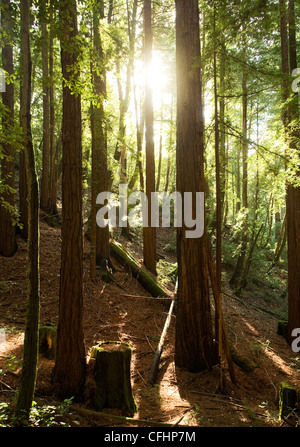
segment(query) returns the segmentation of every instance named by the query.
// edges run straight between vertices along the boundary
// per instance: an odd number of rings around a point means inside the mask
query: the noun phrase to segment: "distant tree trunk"
[[[205,192],[204,167],[204,160],[203,123],[201,89],[201,75],[199,65],[194,63],[200,54],[199,21],[198,3],[193,0],[176,0],[176,43],[177,87],[177,191],[183,196],[184,192],[190,191],[194,194],[193,215],[195,215],[195,192]],[[185,233],[187,229],[185,225],[178,229],[177,241],[178,275],[177,309],[176,314],[175,364],[192,372],[210,369],[213,363],[213,355],[214,347],[213,342],[209,288],[208,258],[206,248],[206,231],[202,237],[194,238],[187,238]]]
[[[49,159],[50,164],[49,183],[49,200],[47,208],[49,213],[53,215],[58,215],[57,204],[57,178],[58,172],[57,165],[58,163],[56,155],[55,146],[55,115],[54,92],[54,50],[53,46],[54,42],[53,31],[53,6],[50,2],[50,13],[49,24],[50,28],[49,33],[49,74],[50,84],[49,91],[50,113],[50,127],[49,148],[50,152]],[[58,138],[60,142],[60,134]]]
[[[128,185],[129,190],[132,191],[139,177],[140,191],[144,192],[144,178],[143,167],[142,154],[143,138],[143,134],[142,130],[144,129],[144,112],[139,119],[139,115],[138,104],[136,94],[136,87],[135,80],[133,77],[133,83],[134,101],[135,105],[136,123],[137,147],[136,164],[134,172]]]
[[[134,55],[135,51],[136,29],[136,21],[138,2],[137,0],[134,0],[133,5],[132,14],[132,18],[130,22],[128,10],[128,21],[129,25],[128,29],[129,39],[129,51],[127,67],[126,78],[125,92],[123,94],[123,91],[120,79],[120,59],[118,58],[116,62],[118,79],[118,85],[120,105],[119,128],[118,135],[118,139],[115,150],[114,156],[115,160],[120,161],[122,154],[122,152],[126,151],[125,139],[126,133],[126,127],[125,120],[128,110],[130,102],[131,84],[132,80],[133,66]],[[122,165],[121,170],[122,172]],[[123,168],[124,171],[124,165]]]
[[[109,8],[108,10],[107,21],[109,25],[111,23],[113,14],[114,0],[109,0]]]
[[[169,148],[167,160],[167,165],[166,178],[165,182],[164,191],[167,192],[169,188],[169,177],[170,173],[171,161],[170,151],[172,150],[173,140],[173,124],[174,126],[173,118],[174,96],[172,93],[172,97],[170,109],[170,121]]]
[[[242,145],[242,209],[244,214],[243,219],[241,238],[241,246],[234,273],[229,283],[236,293],[240,293],[243,288],[241,283],[241,279],[245,260],[248,242],[247,230],[248,222],[248,143],[247,139],[248,135],[248,123],[247,125],[248,110],[247,75],[244,69],[242,79],[242,132],[243,136]],[[244,35],[243,40],[243,60],[246,61],[246,41]]]
[[[109,261],[110,254],[109,245],[109,227],[100,228],[96,224],[96,196],[100,193],[108,190],[107,157],[107,142],[104,118],[104,108],[103,101],[106,94],[106,78],[105,71],[103,67],[103,51],[99,26],[99,22],[100,18],[103,14],[103,2],[99,1],[94,7],[93,14],[93,42],[95,54],[95,60],[92,64],[92,73],[95,99],[97,103],[92,105],[92,164],[91,208],[91,277],[95,280],[96,272],[96,264],[103,268],[105,263]]]
[[[285,214],[282,223],[280,233],[278,237],[276,245],[274,254],[274,258],[272,262],[272,267],[275,267],[278,263],[280,259],[280,257],[286,244],[286,234],[287,230],[286,225],[286,212]]]
[[[1,195],[4,202],[8,203],[11,209],[7,209],[3,204],[0,204],[0,225],[1,229],[0,240],[0,255],[9,257],[14,255],[17,249],[16,236],[16,228],[13,224],[12,220],[13,214],[12,209],[15,205],[15,200],[13,190],[15,186],[15,177],[14,173],[15,153],[13,145],[8,142],[3,142],[2,145],[4,158],[1,161],[1,183],[7,186]],[[11,4],[10,0],[6,0],[2,2],[2,10],[1,19],[2,31],[7,40],[4,43],[2,50],[2,66],[9,76],[13,75],[14,69],[13,63],[12,18]],[[6,85],[6,91],[2,93],[2,105],[7,109],[2,120],[3,133],[8,136],[8,141],[13,132],[14,122],[14,84],[12,82]],[[7,187],[13,189],[8,191]]]
[[[73,93],[68,83],[72,78],[78,82],[80,76],[76,64],[79,51],[77,38],[78,34],[76,4],[76,0],[60,1],[61,45],[61,58],[63,78],[66,82],[63,88],[63,127],[62,132],[63,136],[62,183],[62,236],[58,326],[57,331],[57,351],[53,377],[56,395],[61,398],[73,397],[78,400],[82,399],[85,383],[86,369],[85,350],[82,321],[83,315],[83,260],[82,185],[82,141],[81,118],[81,96],[77,93]]]
[[[118,85],[120,105],[119,127],[117,144],[116,145],[114,156],[115,160],[120,161],[120,183],[127,184],[127,155],[126,132],[126,117],[130,103],[130,99],[132,82],[134,55],[135,55],[137,15],[138,1],[134,0],[132,7],[132,16],[130,21],[129,9],[127,8],[128,19],[129,51],[126,75],[125,93],[123,91],[120,78],[120,57],[116,62],[118,77]],[[126,237],[130,238],[128,220],[126,217],[122,227],[122,235]]]
[[[238,146],[236,156],[236,198],[237,198],[236,203],[236,207],[235,209],[237,215],[240,212],[241,208],[241,171],[240,166],[241,148],[241,144],[242,143],[238,142]]]
[[[49,185],[50,153],[50,108],[49,85],[49,48],[48,39],[49,35],[47,27],[47,10],[48,6],[46,1],[42,0],[39,5],[40,11],[39,10],[40,16],[42,55],[43,88],[43,138],[42,165],[41,188],[40,201],[41,209],[48,212],[49,198]]]
[[[216,180],[216,278],[216,290],[221,304],[222,282],[221,280],[222,276],[222,210],[224,199],[223,201],[221,186],[220,139],[220,124],[218,106],[219,105],[218,98],[217,69],[217,49],[216,26],[216,6],[214,2],[214,32],[215,36],[214,49],[214,97],[215,119],[215,160],[216,166],[215,170]],[[221,305],[218,306],[216,306],[215,316],[216,338],[218,345],[219,352],[218,350],[220,368],[219,385],[220,390],[224,391],[224,382],[222,362],[222,355],[223,351],[222,344],[223,332],[222,323],[222,312]]]
[[[221,270],[222,248],[222,236],[221,232],[222,228],[222,204],[221,189],[220,156],[220,136],[219,127],[218,98],[217,73],[217,54],[216,49],[217,45],[215,41],[214,56],[214,96],[215,118],[215,159],[216,167],[215,171],[216,179],[216,277],[217,285],[219,293],[221,293]],[[214,3],[214,31],[215,33],[216,12],[216,8]]]
[[[25,331],[23,361],[21,379],[18,390],[15,416],[17,424],[24,420],[28,421],[29,413],[31,408],[35,390],[38,355],[39,325],[40,298],[39,267],[39,200],[38,181],[37,177],[31,131],[31,116],[30,112],[31,90],[31,64],[30,41],[30,4],[29,0],[23,0],[20,5],[21,13],[21,62],[22,70],[21,93],[21,118],[28,185],[28,242],[27,269],[28,273],[27,300],[27,307]]]
[[[282,85],[283,105],[282,117],[287,144],[290,149],[299,151],[296,142],[296,137],[299,142],[298,94],[296,92],[290,104],[285,103],[289,97],[289,76],[293,70],[297,67],[294,2],[290,0],[289,5],[289,29],[287,26],[287,13],[285,0],[280,0],[279,4],[280,8],[281,55],[282,63],[283,81]],[[300,328],[300,260],[299,256],[300,248],[300,188],[288,182],[286,194],[286,213],[287,235],[288,259],[288,330],[287,339],[291,344],[292,338],[291,334],[294,328]]]
[[[148,199],[148,226],[143,228],[143,249],[144,263],[150,272],[156,275],[156,228],[151,225],[151,206],[152,200],[151,193],[155,192],[155,156],[154,152],[153,113],[153,101],[150,70],[152,62],[152,42],[153,38],[152,33],[152,0],[144,0],[144,30],[145,36],[144,40],[145,62],[145,70],[146,74],[145,79],[145,133],[146,155],[146,195]]]
[[[168,154],[167,163],[166,179],[165,184],[164,191],[167,192],[168,192],[169,186],[170,167],[171,162],[170,158],[170,154]]]
[[[225,100],[224,96],[226,92],[226,88],[225,84],[226,80],[226,45],[224,35],[222,34],[220,43],[221,47],[220,62],[220,72],[219,103],[219,115],[220,143],[220,177],[221,215],[222,223],[226,221],[225,216],[225,206],[226,184],[226,140],[225,117]]]
[[[159,152],[159,157],[157,174],[156,187],[156,191],[160,192],[159,191],[160,187],[161,171],[162,159],[163,139],[163,98],[161,101],[161,112],[160,121],[161,119],[160,128],[160,133]]]

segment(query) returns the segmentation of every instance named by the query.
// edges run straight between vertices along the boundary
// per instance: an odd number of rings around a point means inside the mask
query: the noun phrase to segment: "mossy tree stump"
[[[54,360],[56,356],[57,338],[57,325],[49,323],[41,323],[39,329],[39,352],[45,356],[48,360]]]
[[[280,320],[278,323],[277,330],[277,334],[287,339],[288,329],[287,331],[288,326],[288,322],[284,320]]]
[[[105,342],[92,348],[92,355],[95,359],[94,376],[96,387],[94,398],[94,405],[96,409],[100,410],[104,408],[113,408],[121,409],[123,415],[128,416],[133,416],[137,411],[137,406],[132,391],[130,375],[131,357],[131,348],[128,344],[120,342]]]
[[[295,409],[297,401],[297,393],[296,389],[289,384],[285,382],[280,383],[279,404],[279,420],[283,419],[288,416],[291,412],[291,411]]]

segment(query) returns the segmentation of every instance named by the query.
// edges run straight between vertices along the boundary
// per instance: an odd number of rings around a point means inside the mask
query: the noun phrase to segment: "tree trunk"
[[[138,1],[134,0],[133,4],[132,17],[128,31],[129,37],[129,53],[127,66],[126,79],[125,93],[123,95],[123,91],[120,79],[120,59],[118,58],[116,62],[117,72],[118,78],[117,80],[118,84],[120,107],[119,128],[118,135],[118,139],[115,150],[114,156],[115,160],[120,161],[122,152],[126,151],[125,139],[126,133],[126,127],[125,120],[128,110],[130,102],[131,84],[132,80],[133,64],[135,49],[136,25],[136,21]],[[129,15],[129,10],[128,12],[128,17]],[[129,21],[129,16],[128,18],[128,23]],[[121,168],[122,171],[122,165]]]
[[[215,118],[215,160],[216,166],[215,170],[216,180],[216,276],[219,293],[221,293],[221,270],[222,248],[222,208],[221,185],[220,180],[221,176],[220,171],[220,139],[219,124],[218,101],[217,71],[217,56],[216,49],[217,45],[215,41],[214,56],[214,96]],[[214,4],[214,34],[216,30],[216,8]]]
[[[117,78],[118,85],[120,108],[118,138],[114,155],[115,160],[120,161],[120,183],[127,184],[127,155],[126,132],[126,117],[130,103],[131,86],[132,80],[134,58],[136,39],[136,27],[137,23],[136,19],[137,15],[138,1],[134,0],[132,10],[132,17],[130,21],[129,9],[127,7],[128,23],[129,51],[126,76],[125,92],[123,92],[120,76],[120,60],[119,56],[116,62],[118,80]],[[126,217],[122,227],[122,235],[130,239],[128,220]]]
[[[13,133],[14,121],[14,84],[12,82],[6,85],[5,92],[2,92],[2,104],[6,109],[6,113],[2,120],[3,133],[7,135],[6,142],[2,142],[3,153],[4,157],[1,161],[1,184],[5,185],[5,189],[1,194],[2,201],[7,203],[9,208],[2,203],[0,206],[0,225],[1,229],[0,240],[0,254],[9,257],[14,255],[17,249],[16,236],[16,228],[13,224],[13,209],[15,205],[14,193],[13,192],[15,185],[14,165],[15,161],[15,153],[13,145],[8,142]],[[12,76],[14,71],[13,61],[12,22],[12,13],[10,0],[6,0],[2,2],[2,13],[1,17],[2,31],[7,40],[4,44],[2,50],[2,64],[3,70],[7,72],[8,76]]]
[[[165,192],[168,192],[169,186],[169,180],[171,164],[171,157],[170,153],[172,149],[173,143],[173,128],[174,124],[173,119],[174,95],[172,93],[172,97],[170,109],[170,127],[169,145],[167,161],[167,167],[165,184],[164,189]]]
[[[244,69],[242,77],[242,133],[243,137],[242,144],[242,209],[244,214],[243,218],[241,240],[241,247],[234,273],[230,281],[231,286],[236,293],[240,293],[243,288],[241,283],[241,279],[245,260],[248,242],[248,237],[247,233],[248,225],[248,143],[247,139],[248,129],[247,119],[248,113],[248,104],[247,81],[247,75]],[[243,60],[246,61],[246,41],[244,35],[243,40]]]
[[[199,25],[199,14],[197,2],[193,0],[176,0],[176,32],[177,100],[177,191],[183,196],[184,192],[205,192],[204,167],[203,122],[201,90],[201,75],[199,65],[195,66],[195,58],[199,58],[200,52]],[[178,272],[178,283],[176,321],[175,360],[176,365],[195,372],[211,368],[213,363],[213,343],[211,313],[209,293],[209,277],[206,247],[206,233],[200,238],[187,238],[185,232],[187,226],[183,225],[178,231],[177,240]],[[195,216],[195,205],[193,209]]]
[[[86,366],[82,320],[83,314],[83,254],[82,213],[82,141],[81,118],[81,99],[79,94],[71,91],[68,82],[72,77],[75,81],[79,81],[79,74],[76,67],[78,53],[76,4],[75,0],[60,2],[61,40],[61,60],[63,77],[66,81],[63,88],[63,122],[62,199],[62,236],[59,304],[59,315],[57,333],[57,353],[53,376],[56,395],[61,398],[73,397],[78,400],[82,398],[85,384]]]
[[[143,138],[144,120],[143,118],[144,112],[139,119],[139,115],[138,104],[136,94],[136,85],[133,77],[133,83],[134,101],[135,105],[136,123],[137,148],[136,160],[136,164],[134,172],[128,185],[128,190],[132,191],[139,177],[140,191],[144,192],[144,178],[143,167],[142,152]]]
[[[50,108],[49,85],[49,50],[48,39],[49,35],[47,27],[47,9],[48,7],[47,2],[41,1],[39,7],[41,32],[42,32],[41,36],[42,54],[43,82],[43,136],[42,165],[41,188],[40,201],[41,209],[48,212],[49,198],[49,180],[50,158]]]
[[[49,23],[50,27],[49,34],[49,72],[50,84],[49,91],[50,113],[50,137],[49,148],[50,152],[49,159],[50,157],[49,189],[49,193],[48,212],[52,215],[58,215],[57,204],[57,181],[58,171],[57,167],[58,163],[58,157],[56,157],[55,144],[55,115],[54,92],[54,50],[53,46],[54,42],[53,31],[53,5],[50,4],[50,14]],[[60,142],[60,134],[58,138]]]
[[[106,94],[106,79],[105,71],[103,67],[103,51],[99,26],[99,21],[102,14],[103,16],[103,3],[100,1],[94,6],[93,15],[93,43],[95,54],[95,61],[92,61],[92,71],[94,94],[94,100],[91,107],[92,143],[92,170],[91,203],[91,277],[94,281],[96,274],[96,265],[99,265],[101,269],[109,260],[110,255],[109,248],[109,227],[100,228],[96,224],[96,216],[97,212],[96,205],[96,196],[100,193],[108,190],[107,155],[107,142],[104,115],[104,107],[103,100]]]
[[[35,390],[38,356],[40,296],[39,259],[39,193],[31,131],[31,116],[30,112],[31,90],[31,68],[30,35],[29,27],[30,19],[30,5],[29,0],[23,0],[21,4],[21,63],[22,71],[21,94],[21,118],[26,166],[26,174],[28,182],[28,242],[27,267],[28,275],[27,279],[28,283],[27,290],[27,308],[25,330],[23,361],[21,379],[19,387],[15,414],[16,424],[24,419],[28,421],[30,411]]]
[[[300,188],[288,182],[286,194],[286,213],[287,235],[288,259],[288,328],[287,339],[290,344],[292,341],[292,330],[300,327],[300,260],[299,256],[300,248]],[[287,26],[287,21],[286,0],[280,0],[279,4],[280,8],[281,51],[283,80],[282,87],[283,105],[282,118],[284,127],[287,146],[292,150],[298,149],[295,140],[299,138],[298,95],[296,92],[288,106],[286,102],[289,97],[289,75],[297,66],[295,27],[294,1],[289,1],[289,30]]]
[[[145,38],[144,42],[145,60],[145,70],[146,74],[145,79],[145,131],[146,153],[146,195],[148,199],[148,226],[144,226],[143,231],[143,249],[144,263],[150,272],[156,275],[156,228],[151,223],[151,206],[152,200],[151,193],[155,192],[155,159],[154,146],[153,123],[154,119],[153,114],[153,96],[151,82],[151,75],[150,71],[152,62],[152,42],[153,38],[152,33],[152,0],[144,0],[144,26]]]
[[[161,112],[160,121],[161,119],[160,128],[160,133],[159,152],[159,157],[157,173],[156,187],[156,191],[159,192],[160,188],[161,171],[162,159],[163,139],[163,98],[161,101]]]
[[[277,265],[279,261],[284,248],[286,244],[286,229],[287,231],[286,224],[286,214],[285,214],[283,219],[279,236],[277,240],[277,241],[274,254],[274,258],[272,262],[272,268],[276,266]]]

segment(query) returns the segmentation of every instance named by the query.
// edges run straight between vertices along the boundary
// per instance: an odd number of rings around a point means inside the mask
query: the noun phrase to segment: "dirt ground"
[[[223,307],[228,338],[240,356],[245,356],[255,364],[254,370],[248,373],[235,364],[234,368],[237,380],[237,386],[231,382],[226,361],[224,367],[226,390],[223,394],[218,393],[219,368],[195,374],[178,368],[174,365],[175,317],[173,316],[166,340],[155,386],[148,385],[148,377],[154,355],[168,312],[166,303],[152,298],[128,271],[114,261],[116,282],[106,283],[99,278],[93,284],[89,277],[89,244],[85,239],[84,260],[84,331],[88,366],[87,373],[86,402],[80,406],[92,410],[93,372],[93,359],[89,358],[91,348],[100,342],[110,340],[123,341],[131,345],[133,352],[131,374],[133,391],[139,411],[133,418],[181,426],[220,427],[269,427],[288,426],[289,424],[278,419],[279,388],[282,381],[288,382],[300,390],[300,360],[281,336],[277,335],[277,319],[272,316],[270,303],[263,303],[250,292],[241,298],[234,297],[224,281]],[[21,370],[23,337],[26,303],[26,243],[18,238],[18,251],[13,258],[0,258],[0,397],[0,402],[11,402],[17,388]],[[49,227],[42,218],[40,243],[41,321],[56,323],[58,318],[59,275],[60,265],[60,227]],[[36,401],[41,405],[55,405],[51,380],[51,373],[54,363],[40,355],[36,389]],[[127,422],[123,422],[77,411],[72,407],[67,416],[71,426],[89,427],[98,426],[128,426]],[[158,250],[169,262],[174,262],[174,255],[163,250],[172,235],[161,232],[158,239]],[[139,260],[141,253],[137,241],[130,242],[120,239]],[[104,409],[107,414],[120,414],[115,410]],[[165,285],[172,294],[174,288],[170,282]]]

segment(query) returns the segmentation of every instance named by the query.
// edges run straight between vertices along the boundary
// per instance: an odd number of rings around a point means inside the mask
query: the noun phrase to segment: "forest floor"
[[[241,357],[247,357],[255,366],[251,373],[234,364],[237,386],[232,383],[225,363],[224,369],[226,390],[223,394],[218,393],[219,367],[200,373],[190,373],[174,366],[175,316],[172,317],[160,363],[156,384],[151,387],[147,381],[154,355],[168,312],[168,305],[151,297],[126,269],[114,261],[116,282],[105,283],[99,277],[92,283],[89,277],[89,244],[85,238],[84,261],[84,331],[87,359],[87,382],[85,403],[78,406],[79,412],[73,406],[59,418],[54,418],[50,424],[64,424],[82,427],[107,426],[111,427],[128,426],[128,423],[81,412],[80,408],[92,409],[93,377],[93,359],[89,358],[91,347],[103,341],[112,340],[122,341],[131,344],[133,354],[131,373],[133,391],[139,411],[133,418],[185,426],[216,427],[270,427],[287,426],[287,422],[279,421],[278,412],[280,382],[286,381],[300,389],[300,357],[293,352],[283,337],[277,335],[278,311],[278,300],[272,300],[272,290],[263,284],[249,285],[241,297],[234,296],[229,287],[227,278],[230,274],[230,265],[226,265],[223,280],[223,305],[226,328],[229,340]],[[18,385],[21,369],[26,303],[26,243],[18,238],[18,251],[13,258],[0,258],[0,380],[0,402],[8,403],[12,401]],[[50,227],[42,217],[40,243],[41,321],[56,323],[58,318],[59,274],[60,270],[60,227]],[[45,424],[45,415],[48,411],[48,425],[51,414],[50,408],[62,405],[54,399],[51,381],[51,372],[55,362],[39,356],[36,390],[36,406],[45,410],[44,419],[41,410],[33,417],[32,425],[37,426]],[[158,252],[163,256],[160,273],[163,286],[173,293],[173,283],[167,281],[164,269],[176,262],[175,253],[165,250],[166,245],[172,242],[172,229],[163,229],[158,231]],[[141,258],[140,240],[136,238],[131,242],[118,238],[140,262]],[[106,413],[116,415],[118,411],[105,409]],[[285,297],[281,306],[286,306]]]

